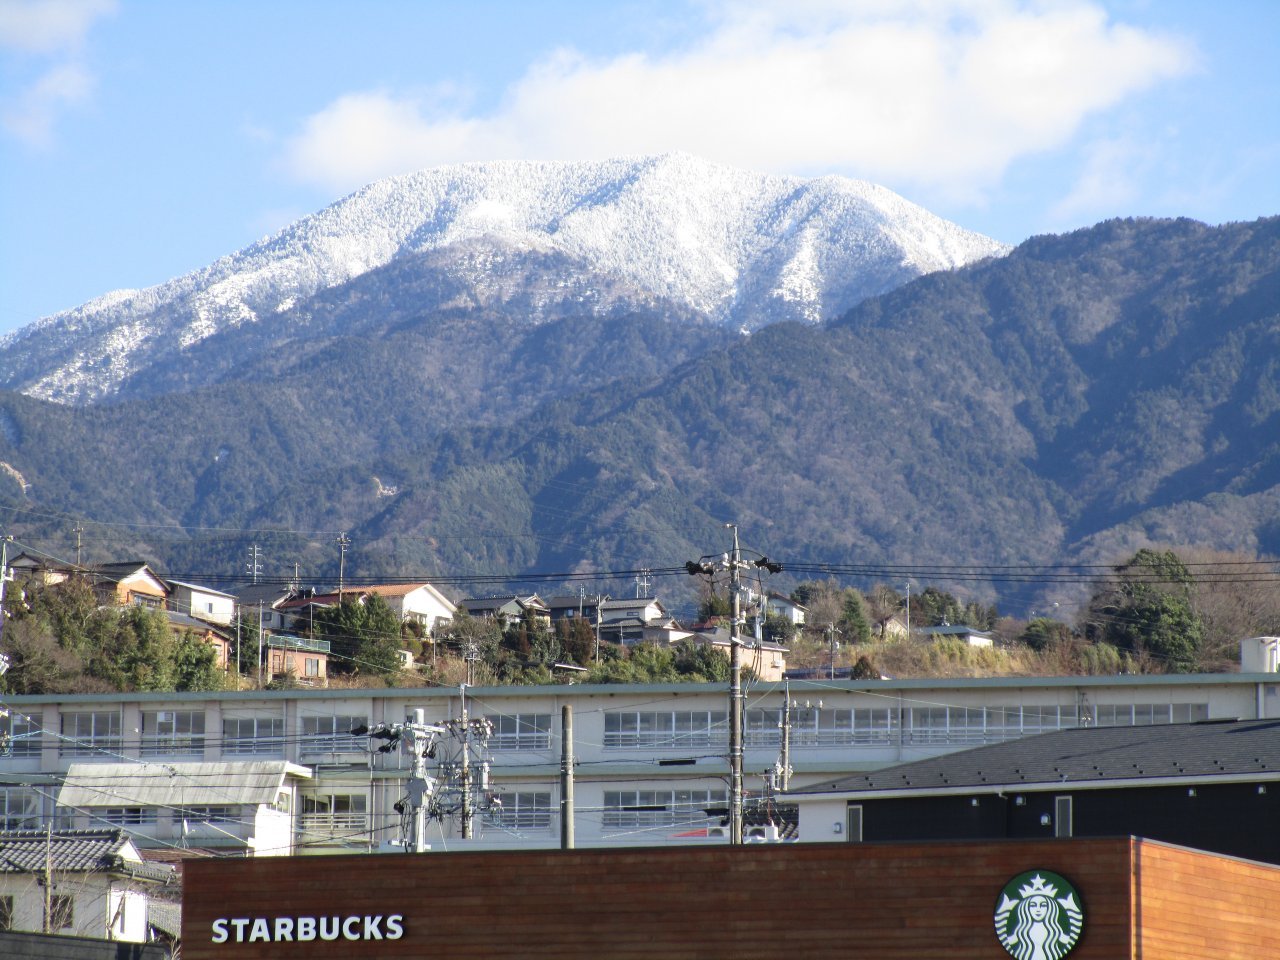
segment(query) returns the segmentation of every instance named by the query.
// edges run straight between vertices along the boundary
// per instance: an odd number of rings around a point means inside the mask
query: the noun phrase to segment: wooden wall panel
[[[595,960],[829,960],[834,956],[880,960],[932,957],[996,960],[1007,956],[995,937],[992,916],[1000,890],[1010,878],[1028,869],[1049,869],[1068,877],[1083,894],[1087,929],[1071,960],[1114,960],[1131,956],[1130,909],[1131,842],[1127,839],[910,845],[811,844],[807,845],[469,853],[187,861],[184,882],[184,958],[399,958],[591,958]],[[211,943],[214,919],[386,915],[404,914],[404,938],[384,942]]]
[[[1138,847],[1134,881],[1136,926],[1138,931],[1138,957],[1148,960],[1188,960],[1211,957],[1215,960],[1255,960],[1280,956],[1280,929],[1274,919],[1276,904],[1280,902],[1280,868],[1255,862],[1231,859],[1155,842],[1141,842]]]

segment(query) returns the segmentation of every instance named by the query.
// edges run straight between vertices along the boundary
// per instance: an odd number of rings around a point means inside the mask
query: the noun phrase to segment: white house
[[[382,597],[401,620],[417,622],[433,635],[440,628],[452,620],[456,614],[457,606],[431,584],[422,583],[369,586],[359,588],[362,593]]]
[[[973,647],[990,647],[994,644],[992,634],[964,625],[955,625],[944,624],[915,628],[912,632],[928,640],[932,640],[948,638],[955,638]]]
[[[176,883],[173,867],[145,862],[131,839],[122,830],[72,831],[26,830],[0,833],[0,929],[61,934],[139,943],[148,941],[148,904],[157,891]],[[44,885],[47,870],[52,892],[46,905]]]
[[[58,806],[73,811],[76,824],[110,822],[163,843],[234,848],[246,855],[267,856],[292,854],[294,846],[293,815],[300,783],[313,777],[310,769],[279,759],[183,763],[120,763],[72,762],[58,796]],[[264,747],[257,718],[248,719],[224,717],[223,751]],[[247,732],[252,739],[240,742]]]
[[[228,625],[232,623],[235,613],[236,599],[235,595],[204,586],[181,581],[169,580],[167,584],[170,590],[168,605],[169,610],[215,624]]]
[[[791,624],[797,626],[803,625],[806,621],[807,608],[795,602],[785,595],[771,591],[767,595],[765,601],[766,614],[783,617]]]

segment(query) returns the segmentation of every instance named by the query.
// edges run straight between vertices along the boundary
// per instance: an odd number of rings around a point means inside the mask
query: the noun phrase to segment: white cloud
[[[116,0],[3,0],[0,4],[0,46],[29,53],[48,54],[81,47],[89,29],[98,18],[116,11]]]
[[[797,173],[835,172],[920,185],[940,194],[972,195],[997,182],[1008,165],[1020,156],[1053,149],[1069,141],[1084,119],[1193,66],[1196,54],[1182,41],[1112,22],[1094,2],[993,0],[868,0],[855,6],[822,0],[802,0],[782,8],[769,3],[716,5],[717,27],[677,52],[666,56],[637,53],[596,60],[565,49],[531,66],[489,115],[468,114],[430,95],[408,96],[385,90],[349,93],[308,118],[287,146],[284,161],[295,176],[339,191],[379,177],[443,163],[506,158],[578,159],[679,150],[749,167]]]
[[[115,11],[116,0],[0,0],[0,47],[28,55],[30,76],[18,82],[22,89],[6,95],[0,125],[11,136],[33,147],[46,148],[52,143],[54,125],[65,109],[86,99],[93,89],[94,79],[83,63],[82,50],[88,30],[98,19]]]
[[[92,78],[77,64],[71,63],[57,66],[49,70],[17,98],[5,107],[0,118],[5,129],[16,138],[36,147],[46,147],[51,143],[53,123],[65,107],[82,101],[90,94],[93,84]]]
[[[1048,214],[1058,229],[1064,229],[1092,223],[1098,218],[1132,206],[1133,202],[1142,195],[1145,178],[1157,161],[1155,145],[1138,143],[1124,137],[1093,141],[1083,149],[1084,166],[1068,194],[1053,206]]]

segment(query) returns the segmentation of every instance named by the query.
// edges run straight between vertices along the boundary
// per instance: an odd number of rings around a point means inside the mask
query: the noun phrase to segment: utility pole
[[[345,555],[347,548],[350,544],[350,540],[345,532],[339,535],[336,541],[340,551],[340,563],[338,592],[339,596],[339,604],[343,603],[344,580],[345,570]]]
[[[256,585],[259,581],[261,569],[260,561],[261,557],[261,552],[258,544],[252,544],[250,551],[250,558],[247,567],[247,572],[250,574],[252,583]]]
[[[434,754],[434,748],[438,738],[446,732],[442,726],[425,724],[425,710],[418,708],[411,719],[399,724],[378,723],[373,728],[361,724],[350,731],[351,735],[369,737],[388,741],[377,750],[381,753],[390,753],[403,741],[409,745],[412,762],[411,775],[405,787],[413,814],[409,822],[409,835],[402,837],[405,852],[426,853],[426,827],[428,806],[436,791],[437,781],[427,774],[426,760]]]
[[[10,577],[7,559],[7,548],[14,538],[6,534],[0,541],[0,639],[3,638],[5,618],[3,607],[7,583]]]
[[[910,603],[910,581],[906,581],[905,588],[906,603],[905,607],[906,613],[906,635],[908,642],[911,638]]]
[[[781,728],[780,781],[783,792],[788,790],[792,770],[790,761],[791,743],[791,701],[788,681],[784,685],[784,704]]]
[[[263,603],[260,599],[258,606],[257,624],[258,642],[258,677],[259,687],[261,690],[263,679],[264,640],[262,628]]]
[[[51,836],[52,826],[51,822],[46,822],[46,833],[45,856],[43,874],[44,895],[43,900],[43,933],[48,934],[53,933],[52,926],[52,865]]]
[[[418,853],[426,852],[426,811],[425,796],[434,787],[434,781],[428,777],[426,770],[426,753],[429,745],[426,737],[419,735],[419,731],[426,732],[425,711],[420,708],[414,710],[414,723],[406,724],[409,744],[412,752],[412,776],[407,785],[410,802],[414,812],[413,823],[413,852]]]
[[[730,626],[729,750],[729,799],[730,843],[739,846],[743,840],[743,697],[741,677],[743,644],[740,633],[743,618],[741,604],[741,570],[743,566],[737,524],[727,522],[724,526],[733,531],[732,553],[722,555],[718,565],[705,556],[699,561],[686,561],[685,570],[691,575],[702,575],[712,578],[720,566],[730,571],[730,587],[732,598],[732,620]],[[762,556],[751,564],[775,574],[782,571],[782,565]]]
[[[466,684],[460,685],[462,739],[461,768],[461,831],[463,840],[472,839],[473,831],[472,788],[470,766],[470,750],[471,730],[466,699]]]
[[[561,849],[573,849],[575,845],[574,822],[574,765],[573,742],[573,714],[571,705],[563,705],[561,734],[562,746],[561,777],[561,832]]]
[[[82,564],[82,536],[84,529],[81,523],[78,520],[73,530],[76,536],[76,565],[78,569]]]
[[[828,623],[827,630],[830,654],[829,679],[834,679],[835,675],[835,667],[837,644],[835,637],[836,631],[833,623]]]
[[[741,640],[739,635],[741,612],[739,587],[740,583],[740,551],[737,524],[726,524],[733,532],[733,550],[729,561],[731,580],[732,602],[732,618],[730,634],[730,737],[729,750],[730,772],[730,844],[741,845],[743,840],[743,771],[741,657]]]

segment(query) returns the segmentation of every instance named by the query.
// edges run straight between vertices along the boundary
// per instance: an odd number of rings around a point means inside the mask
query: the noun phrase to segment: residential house
[[[100,604],[104,606],[119,606],[142,605],[164,609],[171,594],[167,585],[144,561],[127,561],[82,567],[50,560],[23,553],[10,560],[7,567],[17,575],[25,576],[45,586],[61,583],[76,575],[84,576],[91,584]]]
[[[173,867],[145,862],[135,844],[123,830],[80,830],[64,831],[27,830],[0,833],[0,930],[44,932],[136,943],[148,941],[148,902],[167,887],[177,891]],[[44,881],[47,871],[53,887],[46,903]]]
[[[767,641],[759,641],[748,634],[740,634],[739,641],[741,648],[741,664],[752,671],[758,680],[770,683],[781,682],[785,675],[787,647]],[[726,628],[717,626],[707,630],[693,632],[689,638],[695,643],[708,645],[729,657],[732,648],[731,634]]]
[[[312,639],[286,634],[272,634],[265,637],[268,681],[289,677],[304,685],[311,686],[327,686],[327,668],[331,645],[329,640]]]
[[[123,606],[145,606],[160,609],[167,608],[170,591],[165,581],[152,571],[146,563],[141,561],[125,561],[114,563],[95,565],[86,569],[101,604]]]
[[[7,565],[15,577],[27,578],[45,586],[52,585],[63,582],[75,571],[81,569],[68,564],[52,561],[47,558],[23,552],[8,560]]]
[[[312,614],[316,609],[334,606],[343,601],[365,604],[371,596],[380,596],[399,620],[419,624],[430,634],[446,628],[456,613],[457,607],[430,583],[420,583],[362,586],[323,593],[306,590],[279,601],[275,608],[286,623],[279,628],[308,632]]]
[[[363,596],[376,595],[382,597],[401,621],[417,623],[431,636],[446,629],[456,614],[457,606],[429,582],[364,586],[359,589]]]
[[[295,613],[283,609],[285,604],[302,596],[303,592],[292,587],[270,584],[252,584],[241,589],[236,595],[236,604],[243,617],[250,619],[257,616],[262,630],[271,631],[285,631],[292,624]]]
[[[674,629],[679,626],[669,614],[660,600],[654,597],[638,597],[634,598],[604,599],[599,606],[600,625],[599,632],[602,640],[627,646],[644,641],[647,628],[656,627]]]
[[[229,628],[216,626],[209,622],[188,615],[166,610],[165,615],[171,629],[175,634],[191,633],[215,649],[219,667],[227,670],[235,655],[235,634]]]
[[[530,616],[549,628],[551,621],[551,614],[546,604],[536,594],[519,596],[509,595],[464,599],[458,605],[474,618],[496,620],[502,628]]]
[[[908,638],[909,632],[907,624],[903,615],[899,613],[894,613],[875,621],[874,631],[880,641],[900,641]]]
[[[802,626],[806,623],[807,608],[791,599],[786,595],[773,591],[768,591],[765,600],[766,615],[770,615],[782,617],[794,626]]]
[[[785,798],[799,805],[801,833],[806,841],[924,842],[1135,836],[1271,863],[1280,863],[1280,835],[1268,828],[1280,815],[1280,719],[1223,720],[1151,725],[1095,725],[1054,731],[842,778],[792,791]],[[1099,719],[1111,721],[1111,711],[1099,712]]]
[[[174,580],[167,580],[166,584],[169,589],[168,610],[205,621],[222,625],[231,625],[235,614],[236,595],[197,584]]]
[[[583,618],[593,625],[598,621],[600,614],[600,605],[608,598],[598,594],[577,594],[551,597],[544,602],[553,623],[564,619]]]
[[[926,640],[947,639],[957,639],[966,644],[973,647],[990,647],[994,644],[992,634],[964,625],[953,625],[945,624],[939,625],[914,628],[914,633]]]

